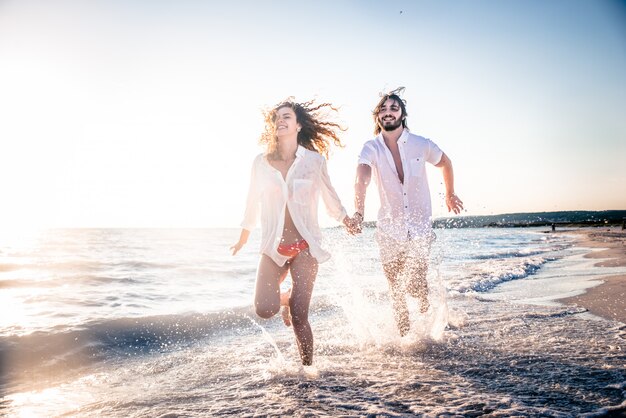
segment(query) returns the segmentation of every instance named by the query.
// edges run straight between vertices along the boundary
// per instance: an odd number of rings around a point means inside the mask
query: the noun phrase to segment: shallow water
[[[233,230],[112,230],[52,231],[16,245],[4,243],[0,251],[0,287],[5,308],[0,331],[1,413],[20,416],[209,416],[213,415],[408,416],[420,415],[565,416],[598,413],[626,404],[625,325],[598,319],[577,308],[561,306],[549,299],[579,291],[585,278],[612,273],[618,269],[596,268],[571,245],[570,237],[525,229],[439,230],[429,275],[432,308],[427,315],[418,315],[416,303],[411,305],[413,327],[408,337],[398,337],[370,230],[359,238],[347,237],[341,230],[326,230],[334,257],[320,269],[310,317],[316,339],[314,367],[301,368],[292,332],[279,319],[257,320],[250,306],[256,262],[255,241],[238,257],[231,257],[226,250],[238,234]]]

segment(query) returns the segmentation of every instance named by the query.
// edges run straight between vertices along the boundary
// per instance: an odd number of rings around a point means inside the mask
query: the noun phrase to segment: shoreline
[[[608,275],[601,278],[602,283],[586,289],[583,294],[555,300],[560,303],[582,307],[592,314],[610,320],[626,323],[626,274],[617,274],[615,275]],[[593,265],[599,267],[626,267],[626,232],[620,228],[584,228],[586,229],[562,231],[564,233],[580,235],[574,245],[585,248],[602,249],[585,254],[585,258],[599,260]]]

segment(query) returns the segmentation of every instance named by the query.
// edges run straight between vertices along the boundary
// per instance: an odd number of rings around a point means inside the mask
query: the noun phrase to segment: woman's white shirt
[[[257,155],[253,163],[245,214],[241,227],[251,231],[256,225],[260,217],[262,234],[260,252],[267,255],[281,267],[289,258],[276,252],[284,230],[285,208],[287,208],[300,235],[307,241],[311,255],[320,263],[330,259],[330,254],[322,248],[322,235],[318,222],[318,206],[320,194],[330,217],[342,222],[347,213],[331,183],[327,170],[326,159],[318,153],[298,146],[295,160],[289,169],[284,180],[280,171],[270,165],[264,154]]]

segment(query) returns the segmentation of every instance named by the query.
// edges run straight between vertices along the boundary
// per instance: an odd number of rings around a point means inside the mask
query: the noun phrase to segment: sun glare
[[[43,231],[41,228],[35,227],[26,227],[17,223],[16,225],[0,225],[0,272],[2,272],[2,265],[6,263],[6,257],[12,252],[18,249],[23,249],[32,248],[37,242]]]

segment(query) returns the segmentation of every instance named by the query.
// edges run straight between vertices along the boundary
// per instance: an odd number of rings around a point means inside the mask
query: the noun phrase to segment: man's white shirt
[[[425,163],[436,165],[441,161],[443,153],[437,145],[429,139],[412,134],[406,128],[397,141],[404,174],[404,183],[400,182],[397,170],[391,152],[385,143],[381,132],[376,138],[365,143],[359,156],[358,164],[368,164],[372,169],[372,176],[377,186],[381,205],[378,213],[377,222],[378,233],[400,242],[432,235],[431,219],[432,211],[430,194]]]

